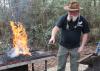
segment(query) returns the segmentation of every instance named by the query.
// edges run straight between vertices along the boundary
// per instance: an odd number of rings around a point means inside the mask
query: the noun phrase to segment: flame
[[[10,20],[10,24],[13,34],[13,46],[15,50],[15,52],[18,56],[20,54],[27,55],[31,55],[31,52],[30,54],[29,49],[27,45],[27,40],[28,40],[26,32],[24,26],[23,27],[22,23],[18,22],[17,25],[15,22],[11,21]]]

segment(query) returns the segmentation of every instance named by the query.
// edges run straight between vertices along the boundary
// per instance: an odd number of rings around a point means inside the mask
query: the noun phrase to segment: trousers
[[[77,62],[77,61],[79,58],[79,54],[77,50],[78,50],[78,48],[74,48],[70,49],[64,47],[60,45],[59,48],[57,56],[57,71],[65,71],[65,67],[67,70],[66,65],[66,64],[68,56],[70,56],[70,68],[71,70],[69,71],[78,71],[78,66],[79,66]]]

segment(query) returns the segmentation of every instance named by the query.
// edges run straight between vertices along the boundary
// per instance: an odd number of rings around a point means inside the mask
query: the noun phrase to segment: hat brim
[[[81,7],[78,9],[70,9],[69,6],[64,6],[64,10],[71,11],[78,11],[84,9]]]

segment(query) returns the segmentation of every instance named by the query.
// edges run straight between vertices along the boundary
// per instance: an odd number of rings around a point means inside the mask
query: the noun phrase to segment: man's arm
[[[60,30],[60,28],[56,26],[52,29],[51,37],[49,41],[49,44],[55,44],[55,39],[57,34]]]
[[[85,46],[87,44],[89,35],[90,34],[87,33],[83,34],[82,39],[82,41],[81,46]]]
[[[80,48],[78,50],[79,53],[83,50],[88,41],[89,34],[88,33],[84,33],[82,37],[82,40]]]

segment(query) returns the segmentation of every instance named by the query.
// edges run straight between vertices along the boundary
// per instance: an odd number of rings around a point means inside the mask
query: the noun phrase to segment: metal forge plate
[[[25,56],[21,55],[17,57],[13,58],[10,58],[5,55],[1,55],[0,58],[1,62],[0,63],[0,70],[11,68],[24,65],[32,63],[41,61],[42,60],[47,60],[51,58],[54,58],[55,56],[56,55],[50,52],[38,51],[34,51],[30,53],[32,53],[32,56]]]

